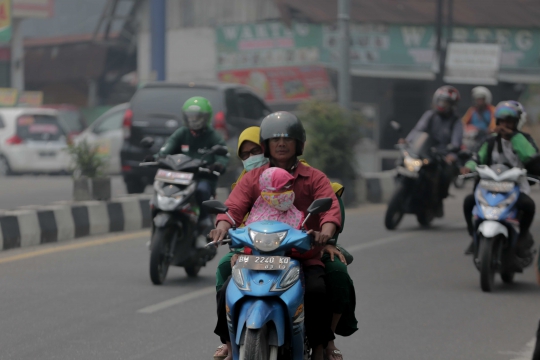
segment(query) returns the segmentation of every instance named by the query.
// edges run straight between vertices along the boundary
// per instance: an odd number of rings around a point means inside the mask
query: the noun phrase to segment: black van
[[[139,167],[139,163],[143,160],[146,155],[157,153],[171,134],[179,127],[184,125],[182,117],[182,106],[187,99],[194,96],[203,96],[211,102],[213,109],[213,125],[233,147],[240,133],[247,127],[260,125],[261,120],[271,112],[270,108],[248,87],[242,85],[216,82],[210,83],[197,83],[193,82],[179,83],[158,82],[148,84],[138,90],[131,100],[129,109],[125,113],[123,123],[124,141],[120,155],[121,159],[122,173],[128,193],[142,193],[147,185],[152,183],[156,170],[146,167]],[[149,136],[154,138],[154,146],[150,150],[140,146],[140,142],[143,138]]]

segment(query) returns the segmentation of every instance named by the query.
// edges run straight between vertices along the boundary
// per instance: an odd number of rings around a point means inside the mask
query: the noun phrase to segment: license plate
[[[253,270],[284,270],[288,268],[290,263],[290,257],[274,256],[266,256],[244,255],[240,255],[235,265],[236,267],[241,268],[245,268]]]
[[[155,176],[155,180],[157,180],[176,184],[185,185],[189,185],[194,177],[194,173],[179,172],[171,171],[160,169]]]
[[[43,151],[38,154],[42,157],[54,157],[56,156],[56,152],[52,151]]]

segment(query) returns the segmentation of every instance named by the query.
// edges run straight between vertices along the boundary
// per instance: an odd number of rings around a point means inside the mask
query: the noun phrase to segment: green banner
[[[307,24],[293,24],[290,28],[279,22],[265,22],[267,23],[220,26],[216,30],[217,54],[218,58],[217,65],[219,70],[236,69],[314,64],[319,62],[321,49],[322,29],[321,25]]]
[[[322,64],[331,67],[336,66],[338,59],[338,32],[336,27],[317,24],[294,24],[289,28],[278,21],[259,24],[233,25],[218,27],[216,31],[218,70],[281,66]],[[435,27],[428,26],[353,24],[351,28],[351,67],[367,69],[409,69],[430,70],[434,59],[435,37]],[[540,29],[534,28],[524,29],[457,27],[453,29],[453,41],[479,43],[498,43],[502,45],[501,70],[518,71],[536,71],[540,69]]]

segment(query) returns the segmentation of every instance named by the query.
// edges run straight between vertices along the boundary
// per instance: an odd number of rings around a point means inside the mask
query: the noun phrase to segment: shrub
[[[76,178],[85,176],[89,178],[95,178],[104,176],[105,170],[108,165],[108,158],[104,155],[100,153],[98,145],[91,145],[85,139],[77,144],[70,144],[67,149],[67,151],[70,155],[73,163],[72,168],[73,174]]]
[[[301,104],[299,116],[307,132],[307,141],[305,147],[304,155],[309,164],[322,171],[330,178],[351,179],[355,178],[355,161],[354,147],[361,138],[361,127],[362,119],[359,113],[343,110],[338,104],[321,101],[309,101]]]

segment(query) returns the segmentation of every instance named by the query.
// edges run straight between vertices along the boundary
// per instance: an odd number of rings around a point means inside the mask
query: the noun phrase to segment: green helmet
[[[306,132],[301,122],[294,114],[283,111],[270,114],[263,119],[260,128],[260,143],[263,147],[265,157],[269,157],[269,153],[268,140],[272,138],[283,137],[293,138],[297,140],[296,155],[298,156],[302,155],[305,141],[306,141]]]
[[[197,131],[202,130],[205,126],[210,127],[211,123],[212,116],[213,110],[209,100],[203,97],[197,96],[189,99],[185,102],[182,108],[183,116],[185,122],[187,127],[191,130]]]

